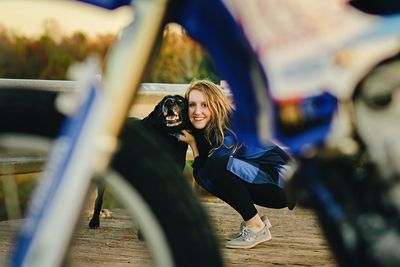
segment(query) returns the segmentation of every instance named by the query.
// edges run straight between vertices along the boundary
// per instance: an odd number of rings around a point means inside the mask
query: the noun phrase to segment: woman
[[[195,180],[208,191],[230,205],[241,215],[244,220],[241,224],[239,233],[232,236],[233,239],[226,243],[227,248],[251,248],[262,242],[270,240],[271,236],[269,229],[270,225],[268,219],[262,220],[254,204],[270,208],[283,208],[289,206],[283,187],[283,181],[279,172],[289,160],[289,156],[284,151],[274,144],[269,145],[265,148],[251,147],[239,143],[231,127],[230,119],[233,111],[233,106],[217,85],[207,80],[199,80],[192,83],[186,91],[185,96],[189,104],[189,117],[194,129],[190,131],[184,130],[178,140],[188,143],[191,148],[195,159],[192,166]]]

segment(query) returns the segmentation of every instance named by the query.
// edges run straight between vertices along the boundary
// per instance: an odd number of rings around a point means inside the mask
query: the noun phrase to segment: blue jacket
[[[234,152],[232,148],[235,143],[235,138],[231,135],[226,134],[224,140],[224,145],[213,152],[209,157],[229,157],[227,167],[226,165],[227,170],[233,173],[245,181],[254,184],[274,184],[282,188],[283,188],[285,184],[282,175],[285,166],[288,162],[290,158],[282,149],[273,143],[263,148],[257,147],[253,147],[241,144]],[[209,191],[213,192],[211,183],[202,173],[202,164],[196,164],[196,159],[193,165],[194,171],[194,175],[197,181]]]

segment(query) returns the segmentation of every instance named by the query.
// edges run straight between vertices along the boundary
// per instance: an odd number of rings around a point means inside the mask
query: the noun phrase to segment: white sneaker
[[[238,232],[228,235],[228,239],[231,240],[238,238],[241,235],[243,227],[247,226],[243,220],[240,225],[240,228]],[[273,226],[266,215],[262,215],[264,216],[261,216],[261,219],[267,227],[269,229]]]
[[[231,240],[226,243],[226,247],[229,248],[242,248],[246,249],[251,248],[261,243],[266,241],[271,240],[272,237],[270,231],[269,231],[267,226],[265,225],[259,232],[255,233],[249,228],[250,227],[244,226],[242,229],[241,234],[238,238]]]

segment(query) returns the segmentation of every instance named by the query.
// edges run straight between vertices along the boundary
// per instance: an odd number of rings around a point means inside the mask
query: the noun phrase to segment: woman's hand
[[[187,130],[182,130],[180,135],[179,136],[178,140],[186,143],[191,146],[192,146],[193,143],[195,143],[195,140],[193,135]]]
[[[199,155],[195,139],[193,135],[187,130],[182,130],[180,135],[179,136],[178,140],[186,143],[191,147],[193,154],[194,158],[195,158]]]

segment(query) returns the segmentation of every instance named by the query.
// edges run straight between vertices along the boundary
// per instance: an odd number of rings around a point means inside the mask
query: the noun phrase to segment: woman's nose
[[[199,114],[200,112],[200,108],[197,106],[196,105],[193,109],[193,113],[195,114]]]

